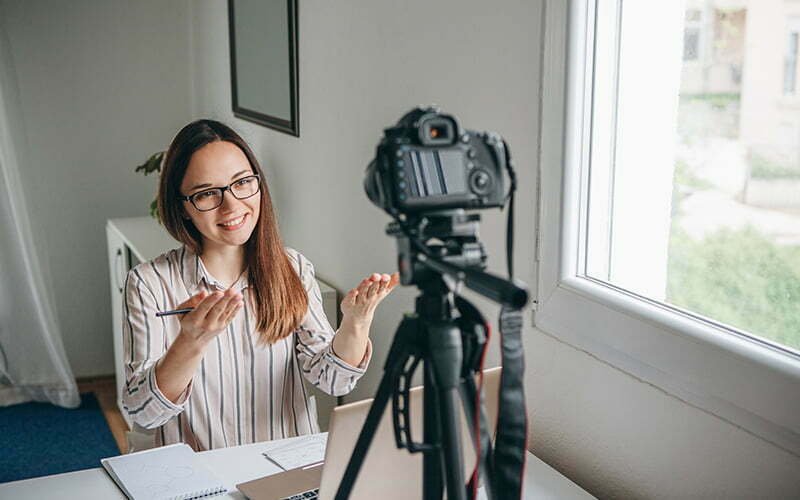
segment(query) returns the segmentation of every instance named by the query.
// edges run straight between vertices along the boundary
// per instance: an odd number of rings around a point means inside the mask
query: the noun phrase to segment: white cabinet
[[[175,240],[151,217],[124,218],[108,219],[106,227],[110,273],[110,282],[113,328],[113,338],[117,395],[117,404],[130,429],[131,423],[121,406],[121,396],[125,381],[125,375],[123,363],[122,328],[123,323],[122,308],[125,278],[129,269],[141,262],[149,261],[171,249],[181,247],[180,243]],[[320,426],[323,431],[327,430],[330,411],[336,404],[336,398],[326,394],[307,384],[310,393],[315,396]],[[337,317],[338,303],[336,290],[322,282],[318,281],[323,301],[323,308],[327,317],[335,330],[337,327]]]

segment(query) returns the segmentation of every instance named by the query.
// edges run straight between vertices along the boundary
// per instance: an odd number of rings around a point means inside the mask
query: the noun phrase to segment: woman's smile
[[[229,231],[234,231],[239,229],[243,227],[246,221],[249,214],[244,214],[234,219],[228,219],[227,221],[217,224],[220,227],[224,230]]]

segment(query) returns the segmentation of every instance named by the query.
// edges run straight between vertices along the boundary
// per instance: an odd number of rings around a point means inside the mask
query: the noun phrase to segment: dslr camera
[[[368,165],[364,182],[365,191],[372,202],[396,218],[399,214],[418,215],[441,210],[462,209],[502,208],[504,204],[504,182],[502,172],[506,170],[509,159],[503,139],[495,133],[462,130],[454,117],[440,112],[437,107],[417,108],[406,113],[394,126],[384,130],[384,136],[378,146],[375,159]]]

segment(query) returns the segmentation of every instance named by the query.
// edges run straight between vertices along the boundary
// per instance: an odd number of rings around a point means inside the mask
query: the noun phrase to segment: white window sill
[[[563,279],[540,306],[536,316],[536,327],[690,404],[744,429],[793,454],[800,455],[800,402],[798,387],[800,383],[800,363],[778,350],[734,335],[673,311],[659,304],[649,302],[604,284],[581,278]]]

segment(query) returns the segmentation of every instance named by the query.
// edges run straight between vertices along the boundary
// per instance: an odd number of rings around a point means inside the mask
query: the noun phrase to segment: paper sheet
[[[324,457],[327,438],[327,433],[311,435],[296,439],[289,443],[272,447],[263,453],[265,457],[273,462],[284,470],[288,470],[323,461]]]

